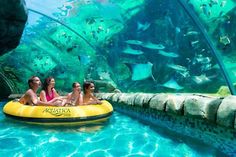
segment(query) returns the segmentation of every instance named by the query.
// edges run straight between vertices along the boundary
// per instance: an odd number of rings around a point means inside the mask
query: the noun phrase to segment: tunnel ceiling
[[[82,82],[87,79],[94,80],[99,91],[106,92],[122,91],[123,92],[145,92],[149,93],[158,92],[184,92],[215,93],[220,92],[225,93],[229,93],[225,79],[209,44],[202,34],[202,30],[194,23],[194,19],[190,17],[179,3],[179,1],[163,0],[121,0],[117,1],[113,0],[93,0],[89,1],[81,0],[60,0],[50,1],[26,0],[26,6],[28,10],[28,20],[21,39],[19,46],[15,49],[0,57],[2,71],[4,76],[13,82],[14,92],[22,92],[27,89],[27,79],[33,75],[37,75],[42,79],[48,76],[53,76],[56,80],[56,87],[61,93],[70,91],[71,85],[74,81]],[[235,32],[233,29],[235,25],[235,1],[210,1],[212,0],[198,1],[189,0],[184,2],[198,17],[212,42],[214,47],[220,56],[232,83],[236,82],[236,71]]]

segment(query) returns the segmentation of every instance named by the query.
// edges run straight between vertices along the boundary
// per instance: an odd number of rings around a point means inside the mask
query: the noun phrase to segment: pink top
[[[49,101],[53,99],[54,97],[54,90],[52,88],[51,91],[52,95],[50,96],[48,92],[46,92],[46,97],[47,101]]]

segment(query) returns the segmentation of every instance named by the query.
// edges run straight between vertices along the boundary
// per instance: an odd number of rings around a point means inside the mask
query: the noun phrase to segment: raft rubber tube
[[[26,105],[22,104],[17,101],[10,101],[6,104],[5,104],[3,108],[3,113],[4,111],[5,115],[15,119],[26,121],[26,122],[37,123],[48,125],[62,125],[89,124],[93,123],[102,122],[106,120],[111,116],[113,112],[113,108],[111,104],[107,101],[106,100],[102,100],[102,104],[87,105],[71,106],[65,106],[60,107],[56,106],[34,106]]]

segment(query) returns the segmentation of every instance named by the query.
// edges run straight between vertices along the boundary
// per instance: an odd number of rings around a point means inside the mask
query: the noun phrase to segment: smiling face
[[[93,93],[95,89],[95,87],[94,83],[90,81],[86,81],[85,83],[84,81],[83,88],[85,94],[89,93]]]
[[[51,91],[51,88],[52,90],[55,86],[55,79],[52,77],[48,77],[44,80],[42,89],[47,92],[50,91]]]
[[[94,84],[92,83],[91,83],[88,90],[90,90],[90,92],[94,92],[95,88]]]
[[[48,87],[53,88],[55,87],[55,79],[53,77],[49,82]]]
[[[37,88],[41,86],[41,82],[39,78],[40,77],[32,76],[28,81],[29,87],[32,88]]]
[[[79,91],[80,92],[81,91],[81,87],[79,83],[78,82],[74,82],[76,83],[73,83],[73,91]]]
[[[93,83],[89,83],[91,84],[86,88],[86,93],[93,93],[95,89],[95,87]]]

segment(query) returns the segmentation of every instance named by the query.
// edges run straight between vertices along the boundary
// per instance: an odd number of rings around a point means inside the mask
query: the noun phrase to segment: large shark
[[[127,46],[127,48],[122,51],[123,53],[127,54],[136,55],[140,55],[144,53],[140,50],[132,49],[131,47]]]
[[[183,71],[183,72],[187,71],[187,68],[183,66],[175,64],[167,64],[167,68],[168,67],[175,70],[179,71]]]
[[[165,49],[165,46],[161,44],[157,44],[150,42],[146,42],[145,44],[144,42],[141,46],[145,48],[159,50]]]
[[[142,45],[144,43],[142,41],[136,40],[126,40],[125,43],[133,45]]]
[[[166,57],[175,58],[179,57],[179,55],[177,53],[173,52],[168,52],[161,50],[159,50],[158,54],[159,54]]]

